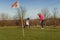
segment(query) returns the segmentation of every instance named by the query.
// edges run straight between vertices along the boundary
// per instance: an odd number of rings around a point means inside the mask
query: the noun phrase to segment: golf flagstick
[[[25,36],[24,31],[23,20],[23,15],[21,7],[19,8],[21,9],[17,8],[18,12],[18,15],[21,20],[22,30],[23,34],[23,38]]]
[[[18,13],[19,19],[19,21],[21,17],[22,29],[23,33],[23,37],[24,37],[24,33],[23,22],[23,15],[22,10],[19,4],[18,0],[15,0],[17,1],[13,3],[11,7],[14,8],[16,8]],[[20,9],[19,10],[19,8],[20,8]]]
[[[22,8],[20,9],[21,11],[21,21],[22,25],[23,37],[26,36],[24,34],[24,30],[23,21],[23,17]]]

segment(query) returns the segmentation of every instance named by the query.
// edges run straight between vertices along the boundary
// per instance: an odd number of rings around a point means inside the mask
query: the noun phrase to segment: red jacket
[[[43,19],[44,21],[44,15],[40,13],[40,14],[37,15],[39,16],[41,23]]]

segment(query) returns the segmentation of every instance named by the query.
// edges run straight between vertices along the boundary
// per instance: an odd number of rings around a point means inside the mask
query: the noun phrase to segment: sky
[[[58,8],[59,11],[60,11],[60,0],[18,0],[20,4],[20,6],[24,7],[26,10],[25,18],[28,18],[28,17],[32,19],[38,18],[38,15],[37,15],[39,12],[41,12],[41,9],[48,8],[48,9]],[[12,17],[16,16],[17,12],[16,8],[13,8],[11,6],[14,2],[16,2],[16,0],[0,0],[0,14],[5,13],[5,14],[8,14],[8,15],[10,18],[13,19]],[[59,17],[60,12],[59,12],[58,17]],[[1,15],[0,15],[1,16]],[[1,17],[0,18],[1,18]]]

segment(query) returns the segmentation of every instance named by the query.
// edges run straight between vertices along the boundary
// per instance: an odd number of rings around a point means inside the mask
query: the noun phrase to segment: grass
[[[13,28],[15,27],[9,28],[6,27],[6,28],[1,27],[0,30],[0,40],[60,40],[60,28],[55,28],[49,27],[51,28],[48,27],[44,29],[37,28],[33,27],[35,28],[24,28],[24,32],[25,36],[23,38],[22,32],[22,28],[16,28],[18,27]]]

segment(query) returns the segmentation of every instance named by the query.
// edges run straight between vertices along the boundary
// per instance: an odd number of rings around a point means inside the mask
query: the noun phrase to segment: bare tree
[[[56,20],[58,11],[57,8],[54,8],[53,11],[53,15],[54,27],[56,27]]]
[[[20,21],[23,27],[23,21],[25,16],[26,10],[24,7],[19,7],[21,8],[17,8],[17,12],[18,14],[14,16],[14,19],[19,19],[20,20],[19,23]]]
[[[2,20],[7,20],[8,18],[8,14],[3,13],[1,14]]]
[[[8,15],[9,14],[2,13],[1,15],[3,22],[2,21],[2,26],[7,25]]]
[[[46,8],[44,9],[41,10],[41,11],[45,18],[45,19],[49,18],[50,14],[48,9]]]
[[[26,9],[22,7],[21,6],[21,10],[23,19],[24,19],[26,11]]]
[[[3,13],[1,14],[2,20],[5,20],[5,14]]]
[[[21,8],[17,8],[18,15],[19,19],[23,18],[24,19],[26,11],[27,10],[23,7],[19,7]]]
[[[53,11],[53,17],[56,18],[57,18],[58,11],[57,8],[54,8]]]
[[[25,18],[26,9],[22,7],[21,8],[21,16],[22,28],[24,26],[23,24],[24,16]]]

